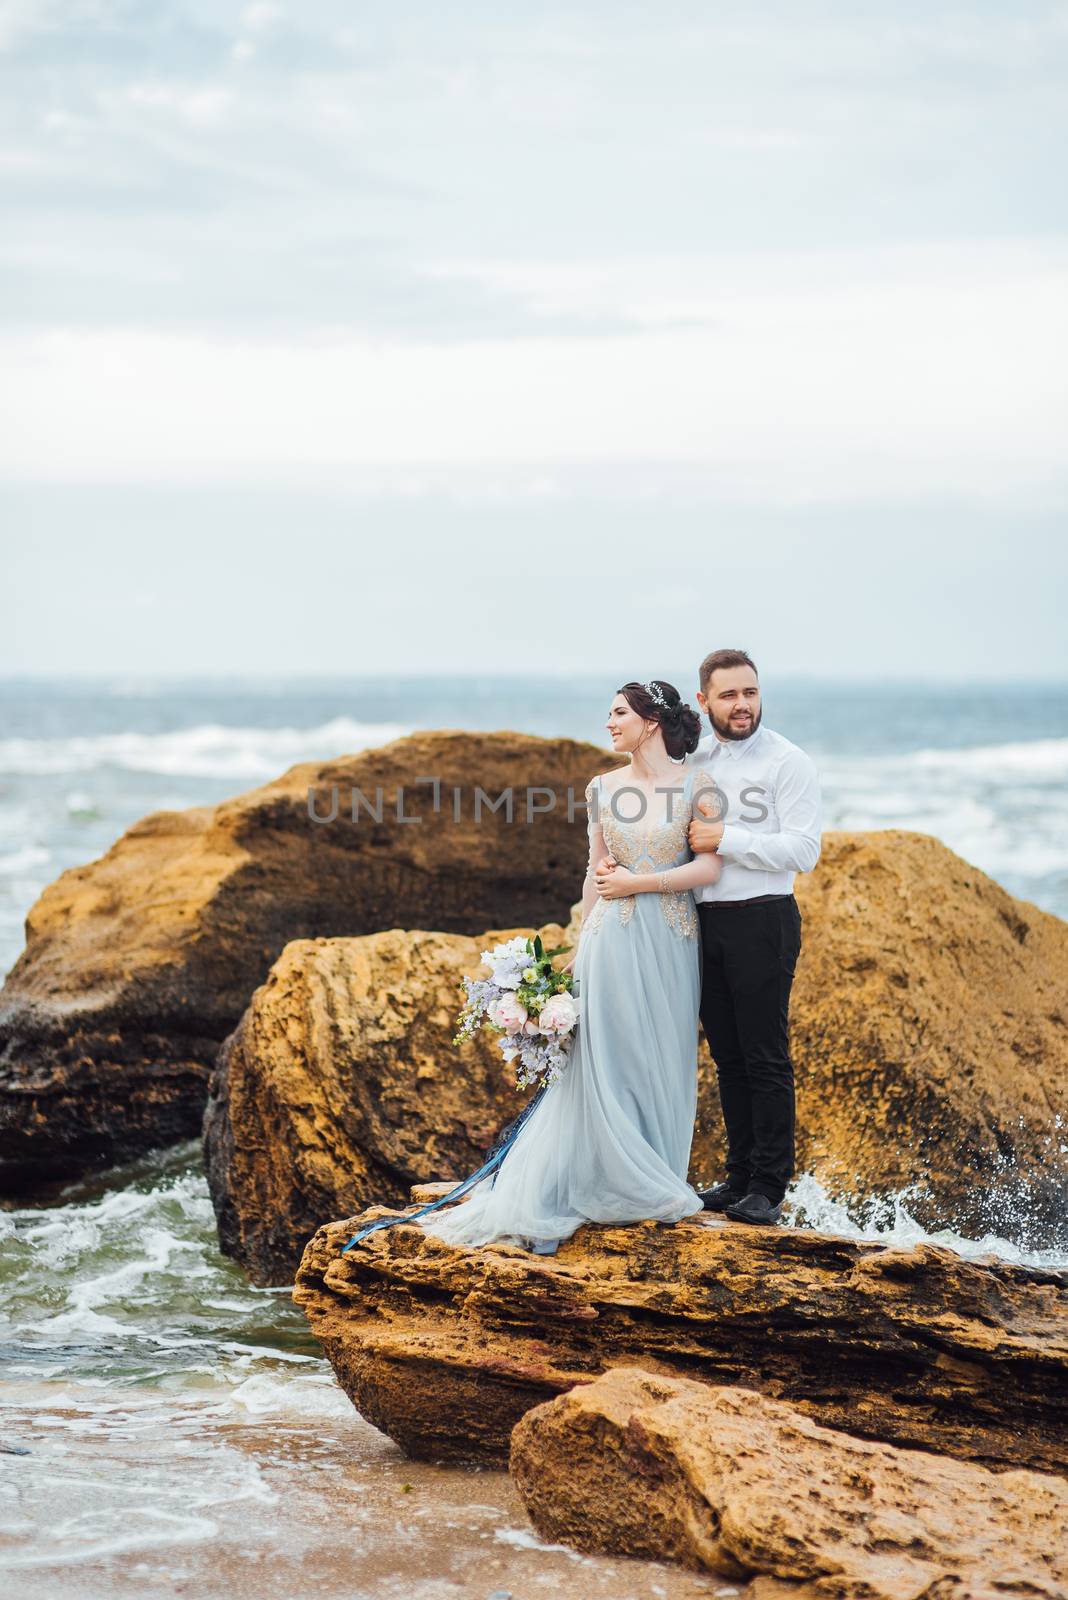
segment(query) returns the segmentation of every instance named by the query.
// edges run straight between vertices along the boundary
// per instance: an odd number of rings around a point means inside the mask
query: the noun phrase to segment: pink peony
[[[539,1030],[547,1035],[565,1035],[573,1029],[578,1018],[578,1008],[572,996],[562,992],[553,996],[542,1006],[538,1019]]]
[[[522,1030],[528,1019],[528,1015],[524,1007],[515,994],[510,992],[503,995],[488,1008],[488,1017],[491,1022],[508,1033],[516,1033]]]

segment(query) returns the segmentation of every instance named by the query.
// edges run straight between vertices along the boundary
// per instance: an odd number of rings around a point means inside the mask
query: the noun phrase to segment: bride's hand
[[[613,861],[610,868],[598,871],[596,878],[597,891],[601,898],[610,900],[633,894],[636,875],[626,868],[617,864]]]

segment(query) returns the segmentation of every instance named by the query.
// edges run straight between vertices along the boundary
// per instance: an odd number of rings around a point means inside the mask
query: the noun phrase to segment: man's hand
[[[695,819],[689,825],[688,833],[690,848],[696,854],[704,852],[713,852],[717,850],[722,840],[724,825],[722,821],[718,822],[699,821]]]

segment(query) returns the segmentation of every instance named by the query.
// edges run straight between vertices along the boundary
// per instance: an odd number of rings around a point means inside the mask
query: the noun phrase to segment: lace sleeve
[[[609,854],[604,838],[599,815],[599,780],[595,777],[589,782],[584,792],[587,808],[588,854],[587,867],[582,890],[582,917],[584,926],[599,901],[595,877],[595,869],[598,862]]]
[[[598,787],[599,781],[595,776],[587,785],[584,793],[587,809],[588,852],[587,875],[591,876],[596,863],[609,853],[604,838],[600,820],[600,799]]]
[[[724,797],[714,779],[707,770],[702,768],[695,775],[691,790],[691,817],[699,821],[715,822],[721,820],[724,813]]]

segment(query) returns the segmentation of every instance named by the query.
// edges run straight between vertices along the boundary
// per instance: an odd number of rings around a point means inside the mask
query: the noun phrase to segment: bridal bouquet
[[[459,1018],[455,1045],[469,1038],[485,1023],[501,1032],[500,1046],[505,1061],[516,1061],[517,1089],[539,1081],[552,1082],[563,1070],[579,1015],[570,973],[555,971],[551,959],[567,950],[565,946],[546,952],[539,935],[533,939],[515,938],[482,954],[482,964],[491,970],[488,978],[461,980],[467,999]]]

